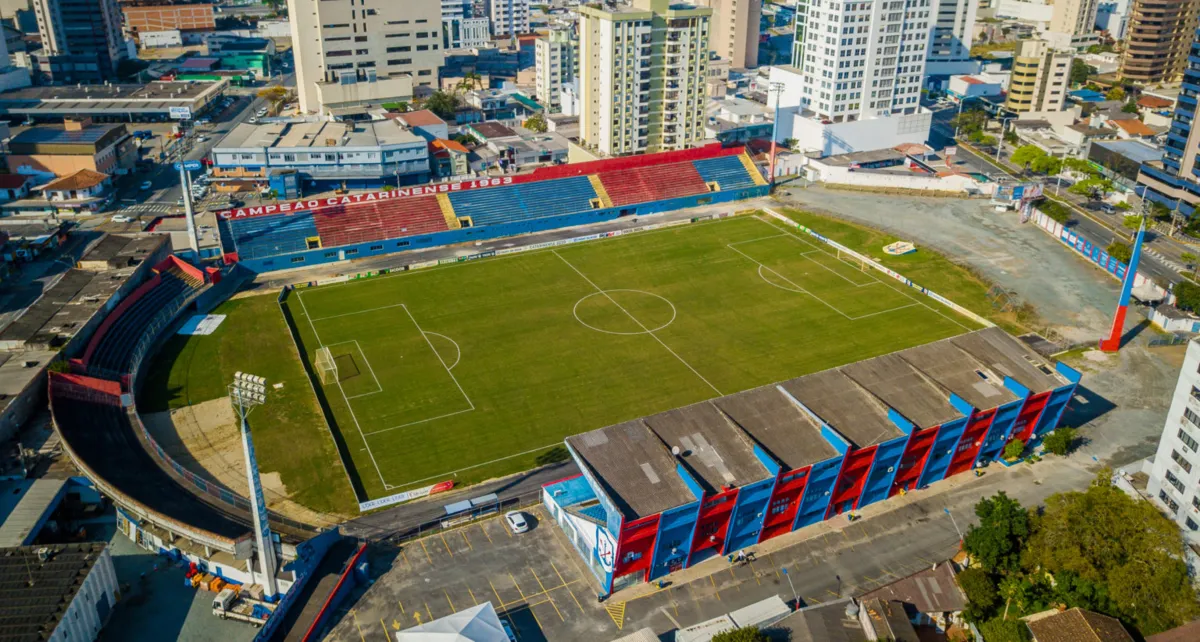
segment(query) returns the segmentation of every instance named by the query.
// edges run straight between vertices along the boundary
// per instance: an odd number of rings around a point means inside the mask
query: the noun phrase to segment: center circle
[[[639,290],[625,289],[612,289],[592,293],[580,299],[574,306],[573,313],[577,321],[588,328],[601,333],[627,336],[653,333],[667,327],[675,320],[677,312],[675,306],[667,299],[659,295]]]

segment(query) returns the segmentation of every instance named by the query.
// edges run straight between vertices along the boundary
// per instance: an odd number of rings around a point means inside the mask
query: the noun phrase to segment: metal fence
[[[421,538],[520,508],[532,506],[541,503],[541,489],[506,498],[500,498],[496,502],[473,507],[469,510],[448,514],[440,507],[431,505],[429,513],[416,517],[421,520],[415,524],[407,523],[384,526],[364,523],[368,520],[358,520],[345,523],[341,528],[343,533],[373,542],[381,542],[395,545]]]

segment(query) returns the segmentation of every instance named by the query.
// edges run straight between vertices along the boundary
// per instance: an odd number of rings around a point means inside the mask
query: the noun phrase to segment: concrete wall
[[[972,195],[990,195],[994,192],[996,183],[984,183],[967,176],[954,175],[941,177],[937,176],[863,170],[851,170],[847,167],[822,165],[819,161],[810,161],[806,167],[810,180],[834,184],[890,189],[918,190],[936,192],[954,192]]]
[[[794,149],[807,153],[815,153],[824,156],[892,148],[902,144],[924,144],[928,138],[932,120],[932,113],[927,111],[910,115],[898,115],[848,122],[826,124],[814,118],[805,117],[796,109],[788,109],[780,111],[779,135],[782,141],[788,138],[795,138],[798,142]]]

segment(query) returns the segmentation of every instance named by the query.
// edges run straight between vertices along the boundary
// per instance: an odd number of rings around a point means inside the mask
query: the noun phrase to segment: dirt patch
[[[173,460],[204,479],[223,486],[244,497],[249,496],[243,448],[235,414],[227,396],[217,399],[170,411],[143,415],[143,420],[151,434]],[[323,527],[334,524],[341,520],[308,509],[289,499],[287,490],[278,472],[263,472],[260,476],[269,508],[287,517]]]

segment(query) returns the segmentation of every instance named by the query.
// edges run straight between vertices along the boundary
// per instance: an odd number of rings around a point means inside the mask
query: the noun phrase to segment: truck
[[[229,588],[224,588],[214,597],[212,605],[213,614],[223,619],[234,619],[250,623],[257,627],[263,625],[273,612],[273,606],[266,603],[241,596],[239,592]]]

